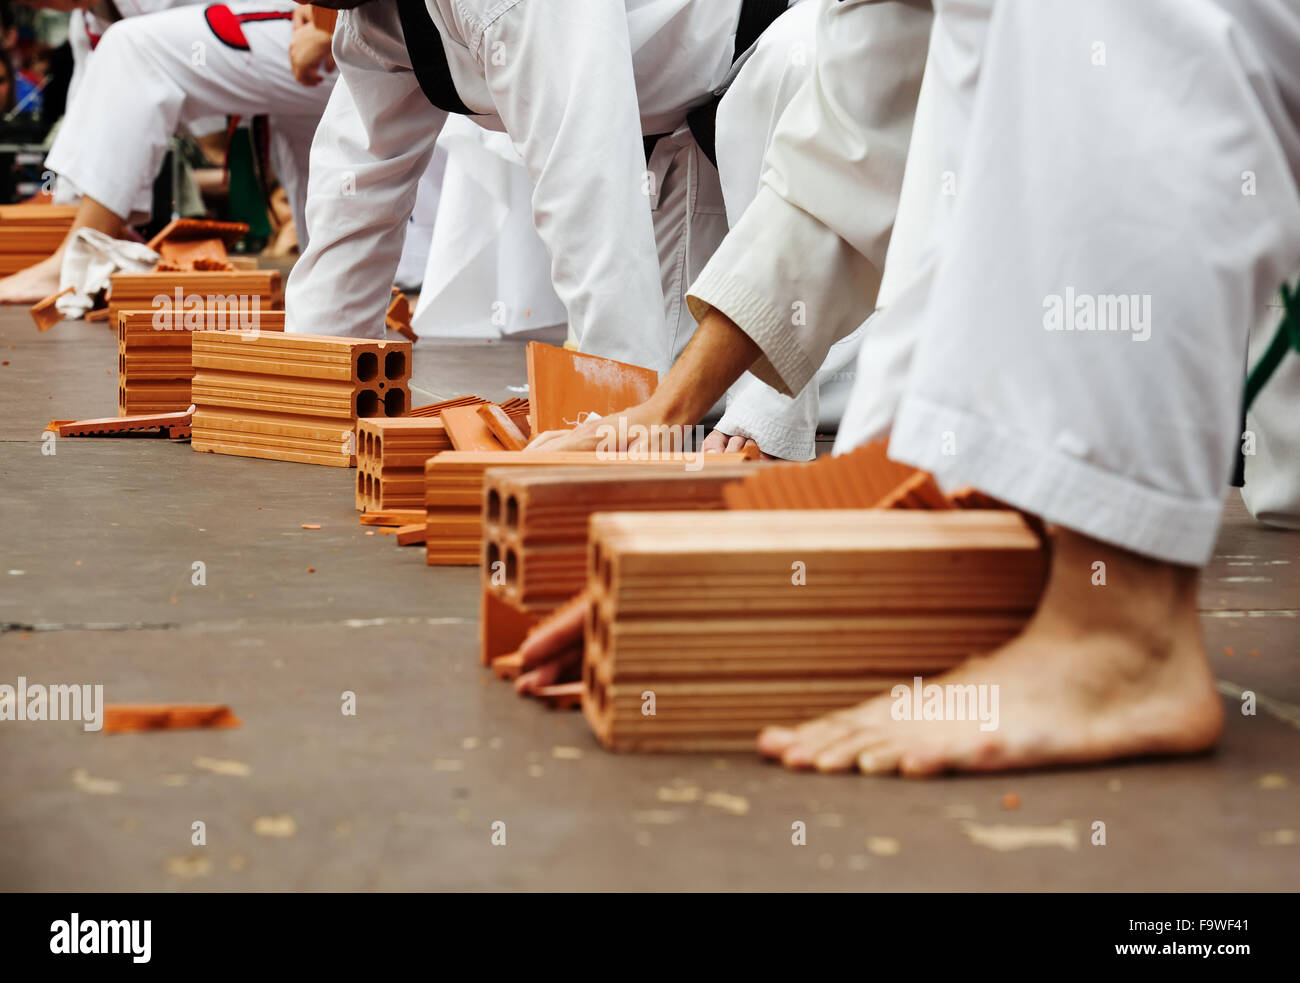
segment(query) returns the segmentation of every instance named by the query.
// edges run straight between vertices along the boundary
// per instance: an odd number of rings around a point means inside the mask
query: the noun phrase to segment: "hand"
[[[292,27],[295,32],[304,25],[313,23],[312,6],[308,3],[300,3],[295,8],[293,12],[291,21]]]
[[[690,451],[691,421],[674,410],[660,398],[658,392],[645,402],[623,411],[588,420],[571,430],[554,430],[538,434],[526,448],[524,452],[598,452],[615,454],[633,451],[648,453],[677,453]]]
[[[325,72],[333,72],[336,67],[331,51],[332,34],[315,27],[309,23],[294,30],[289,47],[290,60],[293,73],[298,82],[307,86],[316,86],[323,80],[322,65]]]
[[[533,693],[542,688],[561,682],[580,679],[583,656],[585,616],[589,601],[585,591],[568,602],[550,618],[531,632],[518,650],[522,656],[523,671],[515,682],[516,693]]]

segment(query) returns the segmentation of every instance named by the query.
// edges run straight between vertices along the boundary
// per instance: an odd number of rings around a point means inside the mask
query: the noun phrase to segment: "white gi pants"
[[[506,134],[483,129],[461,116],[449,116],[438,138],[433,167],[441,155],[446,161],[440,178],[441,193],[423,275],[423,285],[412,324],[420,337],[463,338],[492,338],[564,325],[568,317],[551,281],[549,256],[533,223],[531,201],[533,186],[525,167]],[[424,193],[423,185],[417,197],[417,213]],[[411,250],[409,229],[406,250]]]
[[[304,211],[308,155],[312,137],[335,77],[332,73],[316,87],[302,86],[293,77],[287,52],[292,30],[289,19],[250,20],[241,24],[249,49],[234,48],[217,37],[204,18],[205,7],[189,6],[122,20],[108,28],[89,60],[47,160],[48,168],[125,220],[138,217],[173,133],[180,124],[215,115],[269,115],[272,134],[272,163],[288,195],[302,242],[306,234]],[[290,0],[250,0],[226,5],[237,15],[293,11]]]
[[[408,214],[413,203],[413,177],[425,169],[444,114],[430,105],[414,78],[393,5],[379,2],[341,14],[333,52],[347,85],[337,87],[313,145],[308,217],[318,247],[304,254],[289,280],[286,303],[289,330],[377,336],[400,241],[381,232],[394,217]],[[636,361],[628,352],[646,352],[643,364],[666,369],[695,328],[683,301],[684,285],[704,264],[727,230],[723,191],[716,172],[683,125],[659,140],[646,169],[665,313],[661,339],[626,339],[615,355]],[[746,158],[748,170],[757,173],[765,140],[754,141],[751,128],[764,135],[782,107],[769,104],[755,122],[731,123],[755,104],[754,96],[742,97],[748,85],[787,98],[800,65],[786,66],[783,55],[746,64],[719,110],[719,153],[732,160]],[[518,318],[533,308],[513,301],[519,291],[506,291],[495,269],[466,278],[483,294],[477,301],[465,295],[465,284],[445,282],[445,271],[431,283],[448,301],[439,305],[456,322],[445,327],[474,334],[528,329]],[[514,182],[506,181],[509,200],[498,194],[480,227],[465,235],[465,260],[501,253],[491,236],[505,237],[516,223],[503,219],[501,208],[516,212]],[[618,333],[611,325],[610,299],[643,295],[602,279],[584,284],[587,293],[599,298],[603,315],[595,321],[607,342]],[[435,251],[458,206],[448,185],[434,234]],[[532,242],[522,251],[520,278],[531,285],[540,258]],[[573,239],[610,234],[607,226],[591,217],[591,226],[566,232]],[[483,326],[483,314],[463,317],[466,308],[486,312],[503,307],[507,321]],[[433,333],[443,333],[422,300],[418,320]],[[574,257],[551,255],[572,281]],[[659,91],[652,99],[662,112],[673,102],[672,94]],[[811,24],[789,13],[773,26]],[[629,326],[646,324],[644,313],[624,317]],[[778,74],[775,84],[764,78],[760,65]],[[542,210],[556,213],[558,206],[546,199]],[[739,146],[743,141],[752,147],[747,158]],[[646,71],[648,83],[663,82]],[[584,307],[593,307],[590,298],[580,298]],[[685,106],[693,95],[682,92]]]
[[[1283,0],[1036,0],[1032,3],[939,0],[938,13],[975,13],[988,33],[961,61],[937,62],[955,88],[976,74],[953,211],[931,279],[916,277],[877,321],[917,317],[917,354],[890,438],[893,457],[935,472],[946,486],[969,485],[1073,530],[1168,562],[1203,565],[1212,551],[1237,442],[1246,337],[1283,280],[1300,268],[1300,10]]]

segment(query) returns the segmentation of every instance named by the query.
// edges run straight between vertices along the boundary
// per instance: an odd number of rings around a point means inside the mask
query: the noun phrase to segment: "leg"
[[[1284,277],[1300,263],[1300,200],[1294,184],[1296,133],[1275,88],[1264,44],[1211,0],[1075,5],[1053,2],[999,5],[991,19],[961,172],[964,183],[921,325],[914,366],[891,438],[894,457],[934,471],[946,485],[970,484],[1059,525],[1049,584],[1035,616],[1021,636],[986,658],[976,658],[933,682],[998,686],[1001,722],[993,732],[968,722],[896,720],[893,698],[878,699],[793,730],[768,730],[759,749],[794,766],[930,774],[950,768],[984,770],[1202,750],[1217,740],[1222,714],[1205,657],[1196,611],[1197,570],[1212,550],[1236,436],[1244,332]],[[1072,305],[1068,334],[1052,316],[1058,291],[1099,298],[1110,323],[1081,328],[1087,304]],[[1224,147],[1242,148],[1268,198],[1244,196]],[[1047,138],[1067,120],[1105,120],[1106,133],[1085,143]],[[1098,74],[1096,38],[1124,37],[1141,58],[1115,58]],[[1131,182],[1134,163],[1172,167],[1159,182]],[[1270,41],[1300,36],[1294,12],[1268,32]],[[1040,186],[1024,175],[1052,175]]]
[[[129,19],[115,24],[105,33],[88,64],[75,101],[70,105],[48,159],[49,169],[72,182],[85,197],[116,217],[118,233],[140,199],[141,190],[159,170],[170,136],[181,122],[229,112],[244,115],[266,112],[305,117],[320,112],[328,93],[296,83],[286,55],[292,27],[287,19],[245,23],[248,50],[235,48],[217,38],[207,24],[202,7],[187,7]],[[26,271],[0,283],[0,299],[17,303]],[[288,10],[291,5],[281,0],[231,5],[232,11]],[[80,213],[69,237],[81,226],[101,212]],[[62,258],[52,259],[55,278]]]
[[[308,245],[290,274],[286,292],[287,331],[383,338],[384,315],[402,249],[404,228],[413,208],[420,177],[426,170],[446,114],[434,108],[422,93],[410,67],[394,2],[380,0],[339,14],[332,49],[342,82],[334,88],[312,145],[306,212]]]

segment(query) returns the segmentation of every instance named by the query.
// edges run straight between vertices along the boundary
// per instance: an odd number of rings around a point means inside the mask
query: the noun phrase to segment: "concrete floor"
[[[43,890],[1089,890],[1295,890],[1300,877],[1300,537],[1256,526],[1232,494],[1218,552],[1203,581],[1204,626],[1230,714],[1220,750],[1198,759],[928,782],[792,774],[748,756],[613,756],[599,749],[578,713],[555,713],[520,699],[476,665],[476,570],[425,567],[422,551],[362,533],[352,506],[351,471],[196,454],[185,445],[142,439],[59,440],[53,457],[40,453],[46,420],[114,414],[115,342],[105,326],[68,323],[38,335],[24,312],[0,311],[0,682],[103,683],[108,702],[226,702],[243,718],[242,729],[119,736],[87,733],[76,723],[0,722],[0,889]],[[416,403],[468,391],[503,399],[525,378],[520,345],[420,345],[415,361]],[[1258,693],[1259,714],[1243,717],[1235,692]],[[339,713],[344,690],[357,694],[357,716]],[[1092,823],[1106,822],[1107,846],[1090,845]],[[795,821],[807,826],[807,847],[790,845]],[[206,823],[206,846],[191,845],[193,822]],[[195,561],[206,564],[206,586],[190,584]],[[505,822],[506,846],[490,842],[495,822]],[[1008,792],[1021,798],[1015,812],[1000,805]]]

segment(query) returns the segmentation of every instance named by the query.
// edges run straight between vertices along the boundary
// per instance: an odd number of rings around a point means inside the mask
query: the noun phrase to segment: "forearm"
[[[713,310],[707,314],[679,358],[657,388],[650,401],[656,414],[666,422],[686,426],[695,425],[760,355],[759,346],[731,320],[719,311]]]

